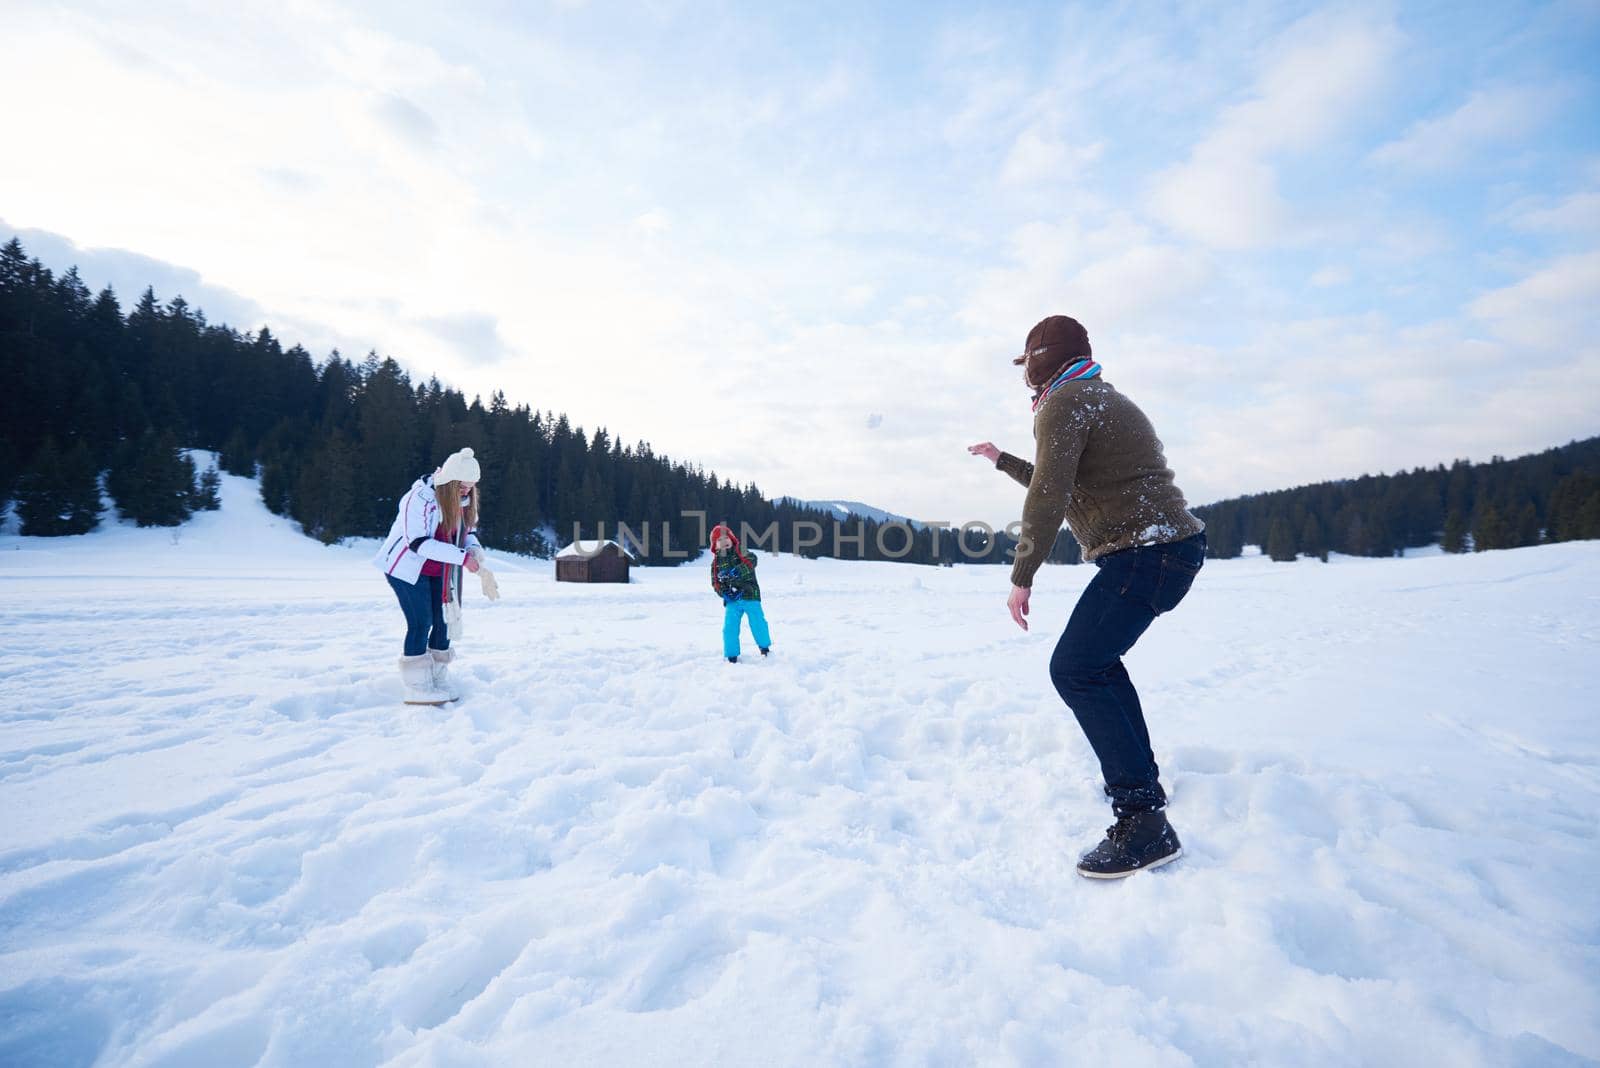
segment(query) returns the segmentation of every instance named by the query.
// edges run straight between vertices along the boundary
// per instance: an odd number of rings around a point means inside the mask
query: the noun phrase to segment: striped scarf
[[[1036,412],[1041,404],[1058,389],[1068,382],[1099,377],[1102,369],[1100,364],[1091,359],[1084,359],[1075,362],[1065,368],[1043,389],[1036,395],[1032,403],[1032,409]]]

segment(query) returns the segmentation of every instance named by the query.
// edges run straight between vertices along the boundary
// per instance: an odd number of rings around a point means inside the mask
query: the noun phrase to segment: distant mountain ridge
[[[922,529],[924,524],[905,516],[857,501],[845,500],[804,500],[788,496],[775,499],[774,504],[789,504],[795,507],[820,511],[845,517],[853,516],[883,524],[900,523],[909,525],[915,529]]]

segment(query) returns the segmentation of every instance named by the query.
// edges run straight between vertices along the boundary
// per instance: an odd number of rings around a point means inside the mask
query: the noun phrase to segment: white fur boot
[[[448,679],[448,666],[453,660],[453,649],[440,650],[430,649],[432,661],[432,685],[435,690],[444,693],[450,701],[460,700],[461,693]]]
[[[433,657],[427,653],[416,656],[402,656],[399,661],[400,672],[404,688],[404,702],[408,704],[441,705],[451,699],[447,693],[436,688],[433,681]]]

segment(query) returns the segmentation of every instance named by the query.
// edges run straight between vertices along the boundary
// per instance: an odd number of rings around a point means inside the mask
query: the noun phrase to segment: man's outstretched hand
[[[1007,601],[1007,606],[1014,621],[1026,632],[1029,628],[1026,617],[1029,613],[1029,602],[1031,589],[1026,587],[1013,586]]]
[[[1001,451],[991,442],[986,441],[969,446],[969,454],[983,457],[992,463],[996,463]]]

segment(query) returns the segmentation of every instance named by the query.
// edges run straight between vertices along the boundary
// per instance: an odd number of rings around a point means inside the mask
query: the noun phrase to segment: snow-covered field
[[[1040,576],[1030,636],[1007,619],[1005,570],[763,560],[760,571],[776,646],[773,660],[727,665],[719,655],[720,610],[700,566],[638,572],[631,587],[556,586],[547,563],[503,561],[499,604],[470,599],[458,670],[468,695],[444,711],[398,703],[399,609],[361,547],[324,549],[264,513],[246,481],[226,478],[225,508],[174,532],[115,528],[72,540],[0,539],[0,1065],[170,1065],[1568,1065],[1600,1060],[1600,542],[1459,557],[1275,565],[1258,558],[1208,564],[1188,602],[1158,623],[1132,655],[1187,855],[1171,867],[1111,884],[1077,878],[1072,863],[1108,823],[1092,757],[1044,674],[1051,646],[1091,568],[1049,568]]]

